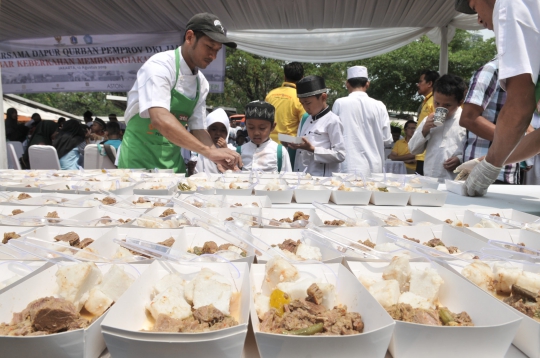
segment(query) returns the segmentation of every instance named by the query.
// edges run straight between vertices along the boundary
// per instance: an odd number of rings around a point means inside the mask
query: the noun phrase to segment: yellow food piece
[[[275,308],[277,311],[278,316],[282,316],[284,312],[284,306],[285,304],[289,304],[291,300],[288,294],[278,289],[274,289],[276,290],[273,290],[270,296],[270,307]]]

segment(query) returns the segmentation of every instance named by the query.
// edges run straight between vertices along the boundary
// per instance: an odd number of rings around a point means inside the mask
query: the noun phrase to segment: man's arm
[[[415,155],[410,153],[403,155],[399,155],[395,152],[392,151],[389,155],[388,158],[394,161],[405,161],[414,160],[416,156]]]
[[[507,97],[506,102],[499,115],[495,129],[493,142],[486,157],[486,161],[496,167],[502,167],[512,152],[521,140],[532,118],[532,115],[535,109],[535,87],[530,74],[526,73],[506,79]]]
[[[481,115],[484,111],[482,107],[475,104],[469,103],[465,103],[463,109],[459,124],[463,127],[480,137],[490,141],[493,141],[495,130],[495,124],[491,122]]]
[[[533,132],[525,136],[519,143],[519,144],[506,161],[507,164],[513,163],[517,163],[532,157],[540,153],[540,129],[538,129]]]

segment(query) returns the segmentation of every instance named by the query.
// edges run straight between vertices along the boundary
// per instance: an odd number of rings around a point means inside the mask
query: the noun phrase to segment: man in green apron
[[[209,91],[208,81],[199,70],[207,67],[216,57],[223,44],[236,49],[236,44],[228,39],[218,18],[214,14],[202,13],[192,17],[187,24],[184,44],[175,50],[161,52],[151,57],[138,72],[136,81],[128,96],[128,101],[125,117],[127,125],[120,152],[119,168],[173,169],[178,173],[185,173],[186,170],[180,147],[196,152],[217,163],[223,169],[233,169],[241,166],[240,156],[232,150],[216,148],[204,125],[206,114],[206,97]],[[183,128],[187,122],[190,132]]]

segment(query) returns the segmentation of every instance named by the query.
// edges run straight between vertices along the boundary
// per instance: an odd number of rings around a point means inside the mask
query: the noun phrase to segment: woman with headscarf
[[[216,147],[221,148],[228,148],[232,150],[237,150],[232,144],[227,144],[230,130],[229,118],[224,110],[220,108],[210,113],[207,117],[207,130],[211,137]],[[201,155],[198,155],[194,171],[194,173],[203,172],[216,173],[220,173],[216,164],[207,158]],[[190,166],[188,162],[188,167]]]
[[[57,129],[57,123],[47,120],[41,120],[38,124],[28,142],[28,145],[25,149],[25,151],[21,159],[21,165],[23,169],[30,169],[29,160],[29,148],[33,145],[52,145],[52,138]]]
[[[6,139],[9,141],[18,141],[23,142],[25,139],[28,130],[29,129],[22,124],[18,123],[18,114],[16,108],[8,108],[6,112],[5,128],[6,134]]]
[[[52,145],[56,148],[60,164],[62,170],[77,170],[79,167],[80,159],[84,154],[84,148],[86,144],[85,138],[86,134],[85,128],[77,119],[71,119],[66,121],[62,128],[59,132]]]

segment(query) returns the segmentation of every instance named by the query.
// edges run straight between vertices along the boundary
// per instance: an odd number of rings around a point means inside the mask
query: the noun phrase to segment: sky
[[[484,39],[485,40],[494,37],[494,32],[490,30],[486,29],[478,31],[483,35]]]

